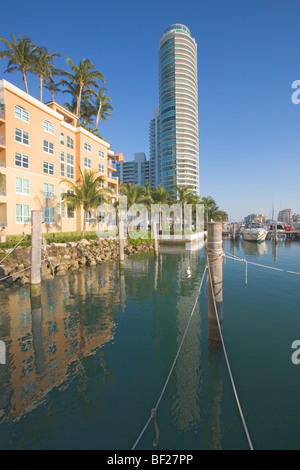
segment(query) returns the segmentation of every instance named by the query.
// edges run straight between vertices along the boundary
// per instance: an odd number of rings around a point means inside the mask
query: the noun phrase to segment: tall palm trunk
[[[100,114],[102,105],[100,103],[97,111],[97,113],[95,123],[95,130],[97,130],[100,117]]]
[[[80,85],[78,97],[77,98],[77,102],[76,113],[78,117],[79,120],[80,116],[80,112],[81,100],[83,85]]]
[[[86,229],[86,212],[88,212],[84,210],[83,226],[83,228],[82,237],[86,236],[85,235]]]
[[[25,86],[25,90],[28,95],[28,88],[27,84],[26,71],[24,70],[22,70],[24,84]]]
[[[40,100],[42,103],[42,99],[43,83],[43,77],[41,74],[39,78],[40,80]]]

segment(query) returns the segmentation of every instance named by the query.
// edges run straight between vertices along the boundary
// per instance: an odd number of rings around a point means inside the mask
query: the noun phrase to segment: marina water
[[[43,282],[41,302],[31,302],[28,288],[0,290],[0,339],[6,344],[6,364],[0,365],[0,449],[91,449],[130,450],[144,426],[161,393],[192,311],[206,262],[206,246],[194,251],[161,252],[156,260],[152,253],[126,258],[123,271],[115,261]],[[224,267],[224,338],[240,401],[255,449],[300,449],[300,367],[292,363],[292,342],[300,339],[300,276],[248,264],[247,286],[245,280],[245,263],[227,258]],[[157,422],[160,433],[157,450],[247,449],[248,445],[235,400],[221,345],[208,343],[207,284],[205,280],[189,329],[172,375],[158,409]],[[280,240],[276,246],[270,241],[258,243],[224,240],[224,251],[259,264],[300,272],[300,243]],[[155,430],[152,421],[137,446],[137,450],[154,450]]]

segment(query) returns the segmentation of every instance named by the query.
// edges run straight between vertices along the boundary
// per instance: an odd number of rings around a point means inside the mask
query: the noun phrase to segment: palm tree
[[[152,202],[152,200],[151,196],[146,196],[144,193],[144,188],[138,185],[125,182],[127,183],[122,183],[120,186],[120,191],[122,195],[127,196],[127,206],[130,207],[135,204],[143,204],[149,209]]]
[[[111,99],[104,93],[108,90],[104,87],[103,87],[97,92],[96,97],[96,109],[97,111],[95,121],[95,131],[98,127],[99,119],[101,119],[103,124],[105,120],[106,121],[108,116],[112,116],[112,115],[109,110],[113,110],[113,109],[111,105]]]
[[[162,224],[162,219],[161,208],[162,204],[168,204],[168,205],[172,204],[173,200],[171,196],[172,192],[164,189],[160,183],[159,186],[155,188],[152,190],[152,194],[153,202],[159,205],[159,230],[161,230]]]
[[[60,86],[60,81],[59,83],[55,83],[53,79],[51,77],[47,77],[45,84],[46,85],[44,85],[47,90],[50,91],[51,95],[51,100],[54,101],[54,97],[55,93],[57,93],[61,91]]]
[[[187,203],[191,200],[191,198],[194,194],[191,190],[195,189],[194,188],[193,186],[189,185],[184,186],[180,186],[176,185],[177,194],[177,198],[179,202],[182,206]]]
[[[93,64],[87,59],[82,59],[78,65],[74,64],[72,60],[67,57],[67,63],[71,66],[72,73],[66,72],[67,79],[70,80],[71,83],[76,91],[76,113],[79,118],[80,116],[80,111],[82,94],[84,90],[91,92],[93,87],[97,89],[98,85],[96,81],[98,79],[104,83],[104,77],[102,73],[98,71],[94,70]]]
[[[202,202],[204,206],[204,215],[205,221],[207,226],[209,220],[222,221],[227,221],[228,219],[228,214],[224,211],[220,210],[215,201],[211,196],[206,196],[208,197],[202,197]]]
[[[15,37],[11,32],[12,41],[7,40],[6,38],[0,37],[0,42],[3,42],[8,48],[0,52],[0,58],[5,58],[9,59],[8,65],[5,71],[6,72],[10,73],[18,70],[21,71],[25,88],[26,93],[28,93],[27,76],[27,72],[32,69],[34,61],[34,52],[36,48],[30,38],[26,36],[20,36],[18,40]]]
[[[95,209],[103,202],[111,202],[111,194],[109,188],[100,188],[99,184],[105,180],[102,176],[95,176],[99,173],[94,170],[84,170],[84,174],[79,167],[80,176],[76,182],[74,183],[66,179],[62,179],[61,181],[67,184],[71,191],[63,193],[63,200],[68,206],[68,208],[76,209],[82,207],[84,212],[82,237],[84,237],[86,230],[86,214],[90,209]]]
[[[46,80],[50,80],[54,74],[58,75],[58,74],[63,73],[54,67],[53,62],[54,58],[60,56],[60,53],[56,52],[52,54],[45,48],[37,47],[35,53],[35,59],[33,65],[33,72],[39,76],[40,84],[40,101],[42,101],[42,96],[43,82],[46,78]]]

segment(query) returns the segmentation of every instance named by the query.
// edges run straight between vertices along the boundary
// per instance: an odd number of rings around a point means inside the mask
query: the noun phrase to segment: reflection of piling
[[[35,361],[36,373],[38,376],[45,372],[46,368],[45,340],[43,328],[43,313],[42,311],[41,296],[37,295],[31,298],[31,305],[32,325],[32,329],[33,345]]]
[[[121,312],[124,312],[126,307],[126,289],[125,278],[124,269],[120,269],[120,275],[119,279],[120,283],[120,306]]]
[[[223,277],[222,254],[222,223],[216,222],[208,222],[207,244],[207,248],[209,268],[209,274],[210,278],[208,284],[208,306],[209,328],[209,339],[213,341],[219,341],[221,340],[219,332],[218,323],[216,318],[215,303],[221,329],[222,328],[223,318]]]
[[[206,411],[207,409],[206,418],[206,424],[208,440],[207,447],[210,450],[222,450],[222,445],[223,430],[221,421],[222,415],[223,378],[223,370],[222,366],[223,356],[223,348],[221,343],[209,342],[208,345],[207,370]]]
[[[31,281],[30,292],[31,296],[36,296],[40,295],[41,281],[41,260],[42,238],[42,211],[31,211]]]

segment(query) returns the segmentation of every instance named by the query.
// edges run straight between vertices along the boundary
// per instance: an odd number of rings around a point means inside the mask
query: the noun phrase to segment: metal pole
[[[215,298],[216,307],[220,325],[222,329],[223,317],[223,277],[222,254],[222,223],[218,222],[208,222],[207,247],[209,270],[209,274],[211,277],[208,282],[208,309],[209,331],[209,339],[217,342],[221,341],[216,314],[214,300]]]
[[[40,295],[41,283],[41,261],[42,239],[42,220],[43,216],[42,211],[33,210],[31,213],[31,281],[30,292],[31,296],[35,296]]]

